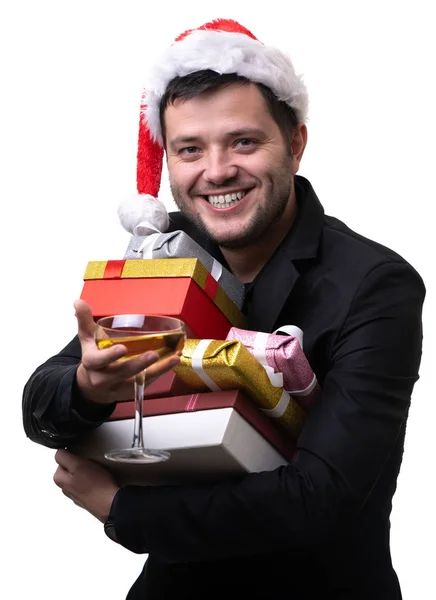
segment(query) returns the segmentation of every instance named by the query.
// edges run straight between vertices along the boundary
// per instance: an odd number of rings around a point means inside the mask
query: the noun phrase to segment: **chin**
[[[223,240],[215,240],[216,244],[222,248],[228,250],[235,250],[243,248],[247,246],[247,242],[246,244],[243,240],[237,239],[227,239]]]
[[[230,235],[226,232],[220,235],[214,232],[208,231],[209,237],[218,245],[223,248],[231,250],[243,248],[251,245],[259,240],[260,235],[256,232],[243,232],[237,233]]]

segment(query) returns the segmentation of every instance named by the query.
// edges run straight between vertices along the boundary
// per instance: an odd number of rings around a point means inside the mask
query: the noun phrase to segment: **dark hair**
[[[177,76],[170,81],[160,103],[160,122],[163,140],[166,147],[165,139],[166,133],[164,115],[165,110],[169,104],[173,104],[175,100],[182,98],[188,100],[205,93],[236,83],[243,86],[252,83],[249,79],[234,73],[230,74],[220,74],[211,70],[201,70],[182,77]],[[298,123],[296,115],[293,109],[283,101],[278,100],[270,88],[261,83],[254,82],[262,94],[266,101],[270,114],[279,127],[285,142],[287,150],[290,155],[293,130]]]

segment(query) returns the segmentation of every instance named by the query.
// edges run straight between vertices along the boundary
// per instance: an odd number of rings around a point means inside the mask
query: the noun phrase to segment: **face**
[[[168,106],[165,112],[167,159],[171,188],[175,201],[181,212],[223,248],[241,248],[257,243],[263,243],[289,223],[289,229],[294,208],[293,176],[298,169],[300,155],[288,152],[278,126],[269,113],[264,97],[255,85],[251,84],[243,86],[235,84],[188,100],[180,99]]]

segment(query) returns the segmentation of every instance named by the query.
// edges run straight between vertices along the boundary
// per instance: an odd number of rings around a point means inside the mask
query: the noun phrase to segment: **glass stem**
[[[144,394],[145,374],[145,370],[144,370],[135,376],[134,385],[134,395],[135,399],[134,410],[135,415],[134,418],[134,428],[132,448],[144,448],[143,437],[143,404]]]

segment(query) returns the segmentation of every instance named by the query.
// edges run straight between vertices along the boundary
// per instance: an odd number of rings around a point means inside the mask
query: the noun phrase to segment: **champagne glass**
[[[120,314],[101,318],[96,322],[95,341],[100,349],[108,348],[116,344],[123,344],[127,349],[127,354],[119,360],[128,360],[146,351],[155,351],[159,356],[159,361],[182,350],[186,336],[186,328],[183,321],[172,317],[156,315],[134,314]],[[105,455],[107,459],[119,462],[136,463],[152,463],[164,461],[170,457],[170,453],[164,450],[148,449],[144,447],[143,438],[143,406],[145,377],[146,369],[136,375],[134,381],[134,427],[132,444],[130,448],[109,450]]]

